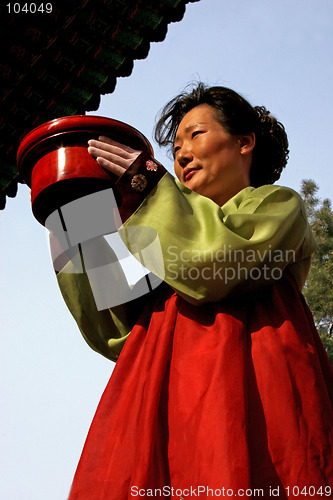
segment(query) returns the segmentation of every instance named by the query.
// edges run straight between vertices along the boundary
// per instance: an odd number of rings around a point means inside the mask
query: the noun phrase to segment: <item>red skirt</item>
[[[70,493],[69,500],[121,500],[137,498],[221,498],[225,497],[296,498],[331,498],[333,489],[333,371],[313,323],[312,317],[292,277],[287,274],[283,279],[256,293],[200,306],[191,305],[169,289],[146,307],[126,343],[98,407],[87,438]]]

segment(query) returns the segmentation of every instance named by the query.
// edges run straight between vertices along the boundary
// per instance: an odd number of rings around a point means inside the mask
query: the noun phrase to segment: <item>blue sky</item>
[[[165,42],[152,44],[148,59],[136,62],[131,77],[119,79],[114,93],[103,98],[99,110],[92,113],[122,120],[138,128],[152,141],[152,131],[157,111],[191,81],[199,79],[207,83],[229,86],[242,94],[254,105],[265,105],[285,126],[289,136],[291,153],[289,163],[279,182],[298,190],[302,179],[312,178],[320,185],[319,196],[333,198],[332,155],[331,151],[333,103],[332,90],[333,4],[331,0],[203,0],[188,6],[183,21],[170,26]],[[90,350],[81,337],[60,295],[51,265],[45,231],[31,215],[29,188],[20,185],[18,197],[8,200],[6,210],[0,214],[1,246],[0,253],[1,279],[1,329],[0,376],[1,406],[0,458],[0,500],[61,500],[66,499],[86,435],[100,397],[113,368],[113,363]],[[171,161],[153,143],[156,158],[172,171]]]

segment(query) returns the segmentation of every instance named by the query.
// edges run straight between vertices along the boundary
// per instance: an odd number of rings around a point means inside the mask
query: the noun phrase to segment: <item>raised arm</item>
[[[146,197],[138,201],[138,206],[133,206],[131,215],[124,211],[123,238],[132,253],[136,254],[148,244],[149,235],[145,228],[153,228],[158,236],[163,254],[164,267],[162,279],[190,302],[199,303],[209,301],[216,301],[231,294],[239,293],[261,287],[281,277],[283,270],[289,266],[301,290],[309,268],[310,257],[316,245],[307,221],[303,202],[299,195],[291,189],[272,185],[263,186],[256,189],[250,187],[242,190],[221,208],[211,200],[187,189],[169,174],[166,173],[149,193],[149,182]],[[136,171],[132,169],[131,176],[144,172],[146,159],[139,157],[136,162]],[[117,184],[120,191],[124,190],[131,181],[126,172]],[[147,255],[144,264],[154,272],[154,255]],[[128,241],[128,228],[132,228],[133,237]]]
[[[245,188],[221,207],[209,199],[185,188],[156,161],[145,153],[135,152],[133,161],[132,151],[127,151],[123,158],[115,162],[110,157],[102,164],[119,177],[115,187],[119,216],[119,233],[131,253],[148,269],[157,275],[188,301],[197,304],[209,301],[217,301],[225,297],[262,287],[281,277],[283,270],[289,267],[301,289],[309,269],[310,257],[316,246],[306,218],[303,202],[297,193],[290,189],[272,185],[256,188]],[[141,296],[134,300],[101,310],[97,310],[87,274],[71,273],[70,263],[58,275],[59,284],[66,302],[89,345],[110,359],[116,360],[124,342],[147,302],[147,296]],[[109,144],[107,153],[103,153],[103,149],[89,149],[95,155],[114,154],[119,145]],[[105,242],[98,242],[110,262],[116,263],[116,259]],[[117,263],[114,291],[122,278],[121,266]]]

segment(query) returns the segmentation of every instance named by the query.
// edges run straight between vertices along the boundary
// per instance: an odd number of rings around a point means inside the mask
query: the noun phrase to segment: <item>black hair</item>
[[[250,182],[253,187],[258,187],[267,184],[273,184],[280,176],[283,169],[287,164],[289,152],[287,135],[284,126],[263,106],[252,106],[249,102],[236,92],[228,88],[219,86],[209,87],[200,82],[191,90],[185,91],[168,102],[161,112],[155,127],[155,140],[161,146],[167,146],[173,149],[173,145],[178,126],[185,115],[193,108],[201,104],[208,104],[214,108],[217,119],[228,133],[232,135],[241,135],[254,132],[256,137],[250,174]]]

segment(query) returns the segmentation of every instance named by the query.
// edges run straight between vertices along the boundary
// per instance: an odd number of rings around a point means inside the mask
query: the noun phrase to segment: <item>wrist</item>
[[[118,179],[115,185],[116,187],[118,198],[118,207],[121,219],[123,223],[130,217],[143,201],[156,186],[161,178],[166,174],[166,169],[146,152],[142,152],[124,173]]]

